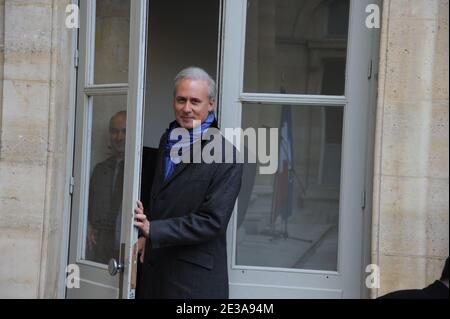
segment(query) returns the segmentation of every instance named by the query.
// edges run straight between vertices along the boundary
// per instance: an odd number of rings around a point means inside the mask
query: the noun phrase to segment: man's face
[[[175,90],[175,94],[173,106],[174,108],[176,120],[180,126],[186,129],[193,129],[193,120],[204,122],[208,115],[208,113],[212,111],[214,107],[214,101],[210,100],[208,96],[208,85],[206,81],[189,79],[184,79],[180,81]]]
[[[126,116],[124,115],[119,115],[114,118],[113,119],[111,123],[110,132],[111,145],[112,147],[114,152],[118,154],[123,154],[125,151],[126,128]]]

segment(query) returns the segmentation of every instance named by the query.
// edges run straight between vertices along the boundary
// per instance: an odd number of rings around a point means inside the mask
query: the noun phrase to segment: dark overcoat
[[[181,163],[177,165],[171,177],[164,183],[164,147],[167,137],[167,131],[161,138],[158,153],[157,165],[151,193],[150,204],[145,210],[150,222],[150,234],[146,244],[145,257],[141,284],[142,298],[170,298],[174,299],[199,298],[228,298],[228,283],[226,237],[226,230],[241,186],[242,164],[237,163],[235,154],[231,162],[228,158],[228,163]],[[231,146],[220,134],[213,136],[222,140],[223,150],[222,161],[225,161],[225,145]],[[203,149],[209,142],[202,142]],[[231,145],[234,155],[236,150]]]

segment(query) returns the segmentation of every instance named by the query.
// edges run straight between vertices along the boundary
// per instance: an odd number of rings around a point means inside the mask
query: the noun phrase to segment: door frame
[[[68,124],[67,122],[68,131],[66,145],[66,170],[65,175],[67,178],[64,185],[64,207],[62,217],[62,241],[59,264],[58,284],[56,294],[57,298],[65,300],[67,291],[66,285],[67,271],[67,267],[69,263],[69,252],[70,234],[71,218],[73,186],[74,156],[75,148],[75,126],[78,79],[78,49],[79,29],[74,27],[70,33],[70,54],[71,60],[69,81],[69,99]],[[70,4],[77,6],[79,9],[79,0],[71,0]]]
[[[370,111],[367,115],[367,127],[368,127],[365,168],[365,178],[364,183],[366,191],[365,195],[364,224],[363,249],[363,265],[370,264],[371,256],[370,250],[371,246],[371,219],[372,197],[373,166],[375,119],[377,81],[378,67],[378,44],[380,32],[372,32],[372,55],[373,79],[370,92],[370,96],[371,106]],[[71,67],[70,84],[70,88],[69,92],[70,96],[68,127],[66,176],[72,176],[74,168],[75,126],[75,119],[77,96],[77,77],[78,71],[77,66],[79,29],[72,30],[71,49],[71,55],[73,58]],[[69,262],[69,243],[71,222],[70,218],[71,214],[72,198],[70,191],[72,183],[70,178],[65,182],[66,195],[64,199],[65,202],[63,216],[63,242],[60,261],[60,270],[57,293],[58,297],[62,298],[66,298],[66,268]],[[224,68],[224,53],[227,49],[226,43],[228,43],[227,35],[234,32],[238,34],[245,32],[240,18],[239,23],[229,23],[227,17],[226,10],[230,4],[230,0],[223,0],[224,11],[222,25],[225,29],[222,33],[222,48],[220,53],[222,62],[219,66],[221,70],[218,74],[221,74],[222,79],[221,84],[221,93],[233,90],[239,89],[240,81],[230,81],[226,83],[223,79],[230,76],[229,69]],[[219,108],[221,123],[234,122],[241,117],[241,114],[236,112],[223,112],[223,107]],[[369,290],[361,284],[361,297],[369,297]],[[238,101],[231,101],[221,96],[221,104],[230,103],[241,103]],[[229,57],[233,57],[239,61],[239,53],[235,49]],[[364,269],[360,269],[361,275],[361,282],[364,282],[365,274]],[[128,181],[128,184],[133,184],[133,188],[136,187],[137,179],[134,182]],[[79,0],[71,0],[72,4],[79,5]],[[381,9],[381,0],[375,0],[379,5]],[[231,225],[236,217],[232,217]],[[253,96],[247,96],[249,100]],[[237,214],[235,209],[233,216]],[[231,226],[227,231],[230,232]]]
[[[130,17],[129,69],[127,115],[127,127],[132,127],[129,123],[136,123],[136,134],[127,134],[126,139],[126,147],[125,172],[134,172],[131,174],[124,174],[124,189],[132,189],[132,196],[123,196],[122,225],[128,225],[128,228],[122,227],[121,236],[121,242],[130,243],[125,245],[125,254],[124,263],[125,267],[131,267],[131,271],[124,273],[124,289],[122,289],[122,295],[118,298],[129,299],[134,299],[135,297],[137,270],[137,250],[138,230],[134,225],[134,208],[138,199],[140,198],[140,180],[144,126],[145,93],[146,72],[148,20],[149,0],[141,0],[139,1],[131,0]],[[129,108],[130,105],[135,106],[140,105],[140,107],[135,107]],[[129,216],[126,214],[127,210],[128,207]],[[132,73],[137,69],[137,74]]]

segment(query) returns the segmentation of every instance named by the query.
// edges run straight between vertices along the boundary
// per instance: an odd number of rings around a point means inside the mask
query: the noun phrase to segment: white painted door
[[[142,124],[146,38],[147,0],[80,0],[79,62],[77,96],[74,173],[74,189],[72,205],[69,259],[70,270],[79,269],[79,288],[72,287],[67,289],[67,298],[133,298],[136,284],[136,246],[137,232],[133,225],[133,209],[138,196],[140,163],[142,148]],[[118,265],[117,274],[112,275],[114,269],[108,269],[108,262],[114,258]]]
[[[225,17],[221,101],[221,128],[280,128],[278,172],[272,175],[263,175],[249,165],[244,173],[243,185],[228,231],[230,298],[359,298],[365,295],[364,279],[369,233],[363,232],[371,212],[365,203],[365,195],[371,180],[366,177],[367,165],[370,160],[371,121],[374,103],[374,75],[376,64],[371,62],[376,55],[378,30],[366,28],[366,6],[375,1],[359,0],[295,0],[290,1],[228,0],[225,4]]]

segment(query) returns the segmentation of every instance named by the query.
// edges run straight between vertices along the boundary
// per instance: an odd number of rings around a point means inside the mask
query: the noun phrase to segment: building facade
[[[230,279],[235,296],[334,298],[339,297],[376,297],[397,289],[421,288],[438,278],[448,254],[449,227],[448,46],[448,0],[323,1],[287,1],[282,5],[276,1],[210,1],[196,7],[171,1],[139,1],[143,7],[115,1],[86,1],[80,5],[80,30],[68,27],[70,1],[49,1],[0,0],[0,251],[3,257],[0,263],[0,298],[63,298],[72,296],[66,289],[66,266],[72,262],[74,232],[84,187],[89,183],[78,178],[84,169],[89,177],[94,165],[107,157],[107,123],[112,114],[139,102],[133,93],[145,68],[145,115],[133,111],[130,116],[146,119],[136,128],[142,135],[143,146],[154,147],[171,116],[169,105],[171,79],[182,66],[198,64],[217,77],[222,92],[218,103],[221,124],[232,127],[283,127],[284,106],[290,105],[293,184],[289,186],[293,199],[286,218],[278,211],[287,198],[274,196],[274,176],[255,174],[251,178],[247,207],[241,211],[239,205],[230,226]],[[269,244],[260,240],[270,230],[287,228],[292,240],[278,241],[270,247],[281,252],[276,259],[267,257]],[[85,132],[79,111],[92,107],[92,139],[89,146],[81,142],[80,132]],[[146,65],[139,64],[144,54],[138,50],[139,29],[138,20],[148,26]],[[207,47],[180,53],[174,42],[189,46],[200,32]],[[169,20],[179,21],[192,9],[192,33],[173,26]],[[365,286],[370,264],[379,266],[379,286]],[[77,166],[79,156],[88,148],[92,167]],[[376,11],[364,11],[370,4],[380,9],[380,26],[376,26]],[[202,10],[216,13],[209,20],[194,15]],[[124,184],[136,189],[136,175],[130,174]],[[373,13],[374,29],[364,22]],[[96,62],[90,71],[91,60]]]

